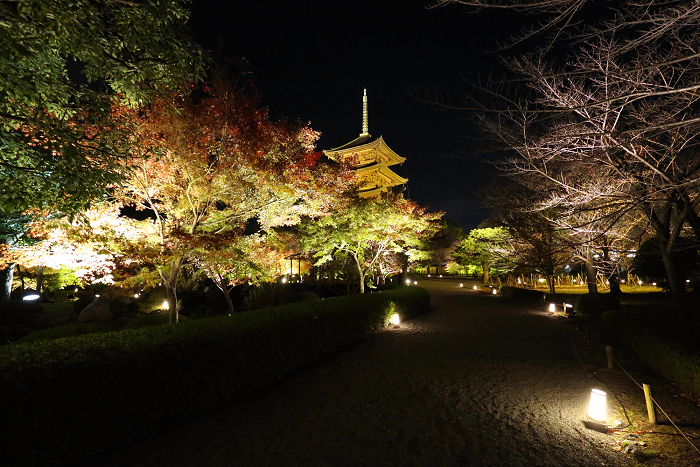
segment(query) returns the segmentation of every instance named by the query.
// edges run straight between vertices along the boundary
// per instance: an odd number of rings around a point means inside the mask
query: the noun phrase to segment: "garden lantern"
[[[556,307],[554,303],[550,303],[549,306],[549,310],[550,312],[554,312],[556,311]]]
[[[463,287],[463,283],[459,283],[461,284],[458,286]]]
[[[477,290],[477,286],[475,284],[473,287],[473,290]]]
[[[497,295],[498,294],[498,290],[494,288],[492,291],[493,295]]]
[[[406,281],[407,286],[408,285],[410,285],[410,281],[411,282],[408,278]]]
[[[165,299],[162,304],[162,309],[168,309],[169,307],[168,301],[169,300]]]
[[[591,392],[589,407],[588,412],[588,417],[590,421],[601,424],[605,424],[606,414],[606,394],[604,391],[597,389],[592,389]]]
[[[398,313],[394,313],[391,318],[391,323],[394,325],[399,325],[400,323],[400,318]]]

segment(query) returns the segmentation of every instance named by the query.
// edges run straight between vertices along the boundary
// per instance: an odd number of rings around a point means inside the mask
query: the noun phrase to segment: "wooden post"
[[[643,388],[645,396],[648,414],[650,424],[656,425],[656,417],[654,405],[651,394],[650,387],[648,384],[643,384]]]
[[[606,346],[607,363],[608,369],[613,370],[614,368],[614,362],[612,354],[612,347],[610,346]]]

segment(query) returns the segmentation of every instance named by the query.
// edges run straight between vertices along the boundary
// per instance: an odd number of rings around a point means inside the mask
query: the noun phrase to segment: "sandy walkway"
[[[540,309],[522,307],[514,302],[461,288],[453,281],[425,280],[420,284],[431,291],[433,312],[371,337],[329,361],[293,377],[252,400],[215,415],[185,425],[146,442],[110,454],[105,458],[86,464],[92,466],[381,466],[630,466],[628,458],[602,443],[606,437],[583,427],[589,389],[595,385],[571,353],[570,326]]]

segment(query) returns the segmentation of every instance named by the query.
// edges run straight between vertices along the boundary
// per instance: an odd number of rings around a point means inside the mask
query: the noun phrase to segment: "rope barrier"
[[[651,396],[652,401],[669,421],[677,431],[681,434],[694,450],[700,454],[700,450],[676,424],[654,398],[655,397]],[[618,366],[639,388],[643,390],[643,386],[636,381],[624,368],[614,356],[611,356],[613,360]],[[599,346],[604,349],[606,347],[598,341],[598,340],[594,338],[594,342]]]
[[[696,451],[700,454],[700,449],[696,446],[693,443],[686,435],[675,423],[666,412],[654,398],[652,395],[651,398],[654,403],[673,426],[686,440],[693,448]],[[632,381],[641,389],[644,387],[636,381],[613,356],[613,360]]]

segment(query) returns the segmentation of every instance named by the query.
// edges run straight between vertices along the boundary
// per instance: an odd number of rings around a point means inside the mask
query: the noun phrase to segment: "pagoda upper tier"
[[[377,138],[372,138],[368,131],[367,94],[365,89],[363,99],[363,122],[362,133],[355,139],[339,147],[323,151],[327,157],[338,162],[344,161],[350,163],[357,177],[358,196],[365,198],[377,196],[384,192],[393,190],[393,188],[406,183],[408,179],[400,176],[388,167],[402,163],[406,160],[390,149],[381,136]]]

